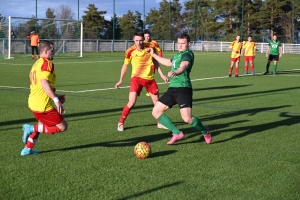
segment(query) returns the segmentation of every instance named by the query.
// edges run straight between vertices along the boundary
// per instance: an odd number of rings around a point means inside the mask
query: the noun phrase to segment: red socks
[[[131,109],[131,107],[130,109],[127,105],[125,106],[124,107],[120,118],[119,123],[124,123],[124,122],[129,114]]]
[[[48,134],[52,134],[57,133],[62,131],[56,126],[52,126],[50,127],[43,124],[36,124],[38,125],[34,125],[34,131],[36,132]]]

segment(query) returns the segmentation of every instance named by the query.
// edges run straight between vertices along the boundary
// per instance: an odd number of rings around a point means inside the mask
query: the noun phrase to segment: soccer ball
[[[137,158],[141,159],[145,159],[146,158],[150,155],[151,151],[151,148],[149,144],[145,142],[139,142],[139,144],[138,142],[134,148],[134,154],[135,154]]]

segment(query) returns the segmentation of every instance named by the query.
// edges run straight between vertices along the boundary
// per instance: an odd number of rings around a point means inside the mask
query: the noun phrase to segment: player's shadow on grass
[[[275,110],[291,106],[287,105],[284,106],[268,107],[264,108],[248,109],[242,109],[221,114],[202,118],[199,116],[200,120],[202,121],[204,125],[209,125],[209,126],[213,139],[211,144],[215,144],[247,136],[247,135],[262,132],[271,129],[277,128],[278,126],[287,125],[292,125],[298,123],[299,119],[298,116],[290,116],[290,118],[279,121],[261,124],[253,126],[247,126],[236,128],[229,129],[231,125],[243,123],[250,120],[242,120],[234,121],[224,124],[209,124],[210,121],[215,121],[219,119],[221,120],[225,118],[227,119],[232,118],[236,118],[237,116],[244,115],[254,116],[255,115],[262,112],[277,112]],[[189,127],[181,130],[186,134],[184,140],[178,141],[175,145],[180,145],[190,143],[201,143],[205,142],[205,141],[201,133],[199,133],[194,127]],[[245,131],[241,134],[239,134],[222,141],[214,141],[214,137],[220,134],[226,134],[226,132],[240,132]],[[185,142],[185,140],[190,140],[195,137],[197,139],[193,139],[195,140]],[[281,116],[286,115],[287,117],[287,113],[280,113]],[[213,131],[217,129],[219,131]]]
[[[143,199],[142,196],[145,195],[161,190],[171,187],[172,187],[176,186],[185,182],[182,181],[177,181],[169,184],[167,184],[160,186],[147,190],[137,193],[125,196],[117,199],[118,200],[126,200],[134,198],[136,198],[141,197],[139,198]]]
[[[200,88],[193,88],[193,91],[203,91],[208,90],[208,91],[212,90],[216,90],[216,89],[218,90],[223,89],[221,90],[226,89],[232,89],[251,86],[253,85],[232,85],[230,86],[224,86],[216,87]]]
[[[225,130],[227,131],[222,131],[223,133],[226,132],[243,132],[239,134],[237,134],[227,139],[221,140],[222,141],[217,141],[214,143],[220,143],[225,142],[236,139],[242,138],[250,134],[254,134],[263,133],[263,132],[268,130],[273,129],[284,126],[288,127],[299,123],[299,121],[300,115],[296,116],[287,114],[288,113],[281,113],[279,116],[285,118],[282,120],[269,122],[267,123],[263,123],[258,125],[250,126],[239,127],[230,129]]]
[[[167,132],[168,133],[162,133],[154,135],[149,135],[124,139],[113,141],[102,142],[87,144],[80,145],[76,146],[68,147],[57,149],[50,150],[46,151],[42,151],[39,153],[44,153],[56,151],[67,151],[81,149],[99,147],[106,147],[110,148],[117,147],[126,147],[130,146],[130,147],[134,146],[139,142],[143,141],[147,141],[147,143],[150,143],[162,140],[164,140],[171,137],[171,133]],[[165,152],[165,156],[167,152]],[[164,153],[160,154],[163,155]],[[170,152],[173,153],[175,152]],[[159,153],[158,156],[160,155]]]

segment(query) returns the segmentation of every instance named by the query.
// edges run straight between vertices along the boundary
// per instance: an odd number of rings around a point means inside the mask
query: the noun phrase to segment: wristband
[[[59,102],[59,98],[58,97],[54,97],[52,100],[56,103],[57,102]]]

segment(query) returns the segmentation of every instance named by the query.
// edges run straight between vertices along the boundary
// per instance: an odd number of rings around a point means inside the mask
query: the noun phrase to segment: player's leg
[[[155,105],[153,109],[152,114],[160,123],[166,127],[171,131],[172,131],[172,136],[171,140],[168,141],[167,144],[174,144],[175,142],[184,138],[184,134],[176,127],[168,116],[164,113],[169,107],[159,101],[155,104]]]
[[[201,133],[204,137],[207,144],[210,144],[212,139],[208,126],[203,126],[203,125],[199,119],[195,116],[192,116],[192,99],[193,93],[192,88],[184,88],[180,89],[182,90],[179,94],[179,95],[176,99],[176,101],[178,104],[180,108],[180,113],[183,120],[185,122],[189,124],[196,129],[201,132]]]
[[[135,104],[137,99],[137,96],[139,96],[141,92],[143,87],[142,83],[144,79],[138,78],[131,78],[130,81],[129,97],[129,101],[128,102],[124,107],[122,111],[122,113],[119,120],[117,130],[120,131],[124,131],[124,124],[126,119],[130,112],[132,108]]]
[[[124,107],[122,111],[122,113],[120,118],[118,124],[117,130],[120,131],[124,131],[124,125],[125,121],[134,105],[135,105],[137,98],[138,95],[137,92],[130,92],[129,95],[129,100],[128,102]]]
[[[39,47],[35,46],[36,55],[36,59],[39,59],[39,55],[38,48]]]
[[[274,57],[274,62],[273,71],[273,75],[276,75],[277,68],[277,64],[279,60],[279,55],[278,55]]]
[[[30,133],[25,145],[24,149],[21,151],[21,155],[24,156],[32,154],[38,154],[38,152],[33,150],[34,147],[37,141],[40,134],[41,133],[49,134],[53,134],[61,132],[67,130],[67,124],[65,120],[63,119],[62,115],[58,113],[55,109],[52,109],[52,110],[46,113],[37,113],[33,112],[36,118],[39,122],[39,123],[33,126],[29,125],[27,125],[28,131],[29,129],[31,133]],[[23,131],[25,129],[24,128],[25,124],[23,127]],[[24,135],[23,133],[23,137],[24,139]]]
[[[149,93],[150,96],[154,105],[155,105],[159,98],[159,91],[158,86],[155,80],[146,80],[143,85]],[[166,127],[162,125],[158,120],[157,123],[157,128],[166,129],[167,129]]]
[[[254,75],[255,74],[254,69],[254,57],[250,57],[252,58],[249,60],[251,70],[251,74]]]
[[[31,46],[32,52],[32,56],[31,56],[33,60],[34,58],[34,46]]]
[[[270,72],[269,71],[270,64],[273,59],[272,55],[270,53],[266,66],[266,70],[264,74],[265,75],[266,75]]]
[[[174,144],[175,142],[184,138],[184,134],[176,127],[168,116],[164,113],[167,109],[172,107],[173,105],[177,104],[176,99],[173,97],[178,93],[177,89],[173,88],[169,88],[166,93],[163,94],[163,95],[155,105],[153,109],[152,114],[159,122],[171,131],[172,131],[172,136],[171,140],[166,143],[169,144]]]
[[[247,61],[248,57],[246,55],[244,58],[245,62],[244,63],[245,74],[248,74],[248,59]]]
[[[239,71],[239,59],[238,57],[235,63],[235,77],[238,77]]]
[[[232,75],[233,67],[235,62],[233,57],[232,59],[231,57],[231,62],[229,70],[229,77],[233,76]]]

